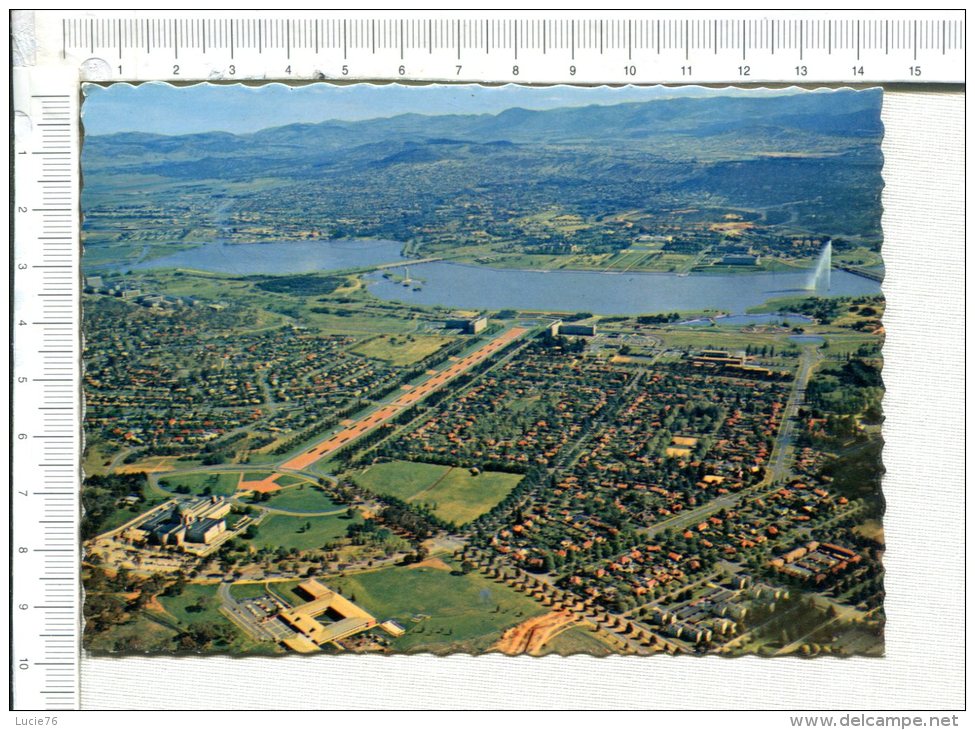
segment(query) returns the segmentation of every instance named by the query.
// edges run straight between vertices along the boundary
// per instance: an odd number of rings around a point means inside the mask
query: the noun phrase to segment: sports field
[[[467,469],[419,462],[394,461],[371,466],[354,475],[355,482],[378,494],[394,496],[412,504],[429,505],[438,517],[460,526],[467,523],[488,511],[502,500],[521,481],[522,475],[499,472],[484,472],[474,475]]]
[[[455,651],[482,652],[491,647],[505,630],[529,618],[547,612],[542,606],[502,584],[490,580],[478,573],[460,574],[452,563],[442,567],[424,566],[418,567],[400,566],[327,580],[329,587],[336,589],[381,620],[392,618],[406,628],[406,633],[392,642],[397,651],[421,650],[440,654]]]

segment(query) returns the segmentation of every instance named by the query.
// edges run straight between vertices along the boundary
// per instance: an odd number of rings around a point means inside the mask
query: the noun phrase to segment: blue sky
[[[300,122],[319,122],[331,119],[352,120],[390,116],[410,112],[429,114],[474,113],[498,113],[513,106],[535,109],[642,101],[675,96],[756,93],[737,89],[707,89],[700,87],[663,87],[583,88],[568,86],[537,88],[518,86],[486,87],[472,84],[423,86],[358,84],[341,87],[322,82],[297,88],[275,83],[258,86],[201,84],[189,87],[175,87],[165,83],[155,82],[136,86],[120,83],[105,87],[86,84],[84,90],[86,98],[82,111],[86,133],[94,135],[126,131],[137,131],[171,135],[211,131],[246,133],[265,128]],[[760,93],[795,93],[793,89]]]

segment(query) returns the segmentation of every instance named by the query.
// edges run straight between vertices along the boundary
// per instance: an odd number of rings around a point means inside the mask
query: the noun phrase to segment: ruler
[[[18,708],[53,709],[76,707],[78,699],[79,623],[79,500],[78,496],[80,404],[78,394],[79,326],[78,277],[77,114],[76,93],[44,93],[40,84],[16,101],[22,114],[15,147],[15,264],[13,403],[14,409],[11,500],[12,528],[12,672]]]
[[[12,475],[11,495],[11,590],[13,704],[16,709],[53,710],[80,707],[79,481],[81,449],[79,211],[80,86],[81,82],[208,81],[472,82],[546,84],[787,84],[964,83],[965,29],[963,11],[887,11],[771,12],[678,11],[579,13],[561,10],[558,17],[537,12],[387,11],[233,13],[137,11],[13,13],[15,140]]]
[[[881,16],[866,11],[738,12],[687,11],[636,13],[579,14],[566,11],[557,18],[511,11],[500,17],[476,11],[449,14],[374,11],[324,14],[240,14],[216,18],[206,13],[117,15],[109,12],[78,15],[37,14],[38,27],[58,45],[48,51],[75,64],[86,63],[90,80],[321,79],[369,79],[554,83],[783,83],[964,82],[964,11],[914,12],[884,11]]]

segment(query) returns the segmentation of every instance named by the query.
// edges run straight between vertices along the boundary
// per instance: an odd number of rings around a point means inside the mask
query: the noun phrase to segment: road
[[[765,477],[760,483],[739,491],[722,495],[698,507],[653,524],[644,531],[648,537],[654,537],[666,529],[680,530],[700,522],[721,510],[731,508],[745,496],[762,497],[777,490],[782,481],[786,480],[791,472],[793,449],[793,440],[799,408],[805,403],[805,390],[814,368],[821,358],[816,347],[806,347],[803,351],[795,380],[788,400],[782,414],[782,420],[767,467]]]
[[[512,327],[483,346],[434,374],[393,401],[361,416],[343,429],[281,465],[285,469],[303,469],[333,453],[390,420],[405,410],[441,388],[471,368],[487,359],[529,331],[525,328]]]
[[[232,596],[229,583],[223,582],[218,587],[217,596],[221,603],[221,608],[228,617],[254,639],[258,641],[265,641],[280,642],[296,634],[279,621],[262,622]]]
[[[389,269],[402,268],[406,266],[435,262],[443,260],[448,257],[442,256],[434,256],[430,257],[417,259],[407,259],[395,262],[381,264],[371,267],[371,269],[376,271]]]

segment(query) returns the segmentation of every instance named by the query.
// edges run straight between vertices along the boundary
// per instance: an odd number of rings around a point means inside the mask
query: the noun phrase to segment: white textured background
[[[81,667],[84,709],[542,708],[696,708],[824,710],[958,709],[964,706],[964,154],[964,98],[963,93],[887,92],[882,116],[886,125],[884,215],[887,309],[885,462],[887,603],[887,656],[882,659],[633,658],[381,657],[284,657],[276,659],[188,658],[85,658]]]

